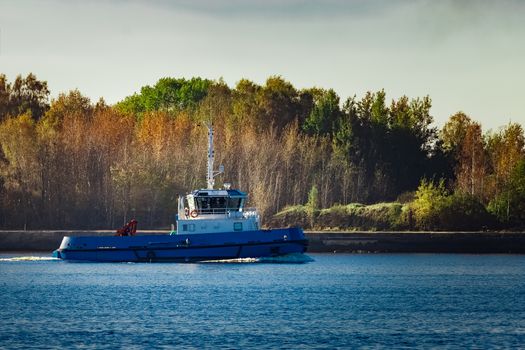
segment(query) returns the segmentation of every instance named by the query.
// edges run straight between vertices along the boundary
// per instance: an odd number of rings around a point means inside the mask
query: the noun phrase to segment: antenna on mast
[[[207,167],[207,189],[213,190],[215,182],[214,177],[224,172],[224,166],[220,164],[218,172],[213,170],[214,162],[214,157],[213,134],[213,126],[211,121],[206,124],[208,131],[208,144]]]

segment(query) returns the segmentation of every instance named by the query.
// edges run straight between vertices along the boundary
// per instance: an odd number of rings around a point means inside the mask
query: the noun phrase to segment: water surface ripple
[[[315,261],[304,264],[277,264],[261,263],[141,264],[70,263],[45,259],[12,259],[14,255],[0,254],[0,348],[12,349],[71,348],[95,349],[192,348],[272,349],[279,348],[307,349],[368,348],[519,348],[525,345],[525,256],[515,255],[379,254],[363,255],[335,255],[309,254]]]

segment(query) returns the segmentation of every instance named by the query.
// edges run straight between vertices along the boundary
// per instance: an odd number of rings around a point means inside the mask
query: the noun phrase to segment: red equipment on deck
[[[137,226],[138,222],[134,219],[131,220],[131,221],[126,224],[120,229],[119,228],[116,232],[116,236],[134,236],[137,230]]]

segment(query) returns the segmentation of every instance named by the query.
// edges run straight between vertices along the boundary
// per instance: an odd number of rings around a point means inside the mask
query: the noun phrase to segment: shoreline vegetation
[[[344,232],[353,231],[404,231],[409,232],[414,231],[419,232],[462,231],[481,232],[486,231],[497,232],[503,230],[512,231],[521,231],[521,228],[507,228],[498,224],[497,220],[481,207],[478,212],[457,210],[454,206],[458,205],[452,201],[456,199],[444,197],[445,198],[434,198],[427,205],[435,206],[424,214],[420,213],[421,209],[417,207],[418,202],[414,201],[408,203],[390,202],[377,203],[369,205],[357,203],[352,203],[345,205],[338,205],[328,208],[312,210],[306,205],[299,205],[287,207],[267,220],[267,227],[299,226],[309,230]]]
[[[84,229],[117,228],[133,217],[139,221],[140,229],[167,227],[173,222],[177,196],[205,185],[206,128],[199,126],[211,117],[215,126],[216,161],[226,167],[226,175],[217,178],[218,187],[227,181],[250,194],[250,206],[258,207],[265,227],[300,225],[307,229],[370,230],[461,231],[520,230],[525,227],[525,137],[521,124],[510,123],[494,131],[483,131],[482,126],[464,112],[459,111],[451,116],[442,129],[433,126],[430,96],[411,98],[405,96],[388,101],[384,90],[341,99],[334,90],[315,87],[298,89],[280,76],[271,76],[262,86],[243,78],[232,88],[221,80],[165,78],[110,106],[102,98],[95,103],[77,90],[65,92],[52,100],[46,83],[32,74],[17,77],[12,83],[0,73],[0,229],[36,230],[74,227]]]

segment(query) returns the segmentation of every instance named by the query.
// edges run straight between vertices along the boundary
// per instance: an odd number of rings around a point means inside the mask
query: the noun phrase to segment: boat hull
[[[73,237],[67,236],[63,238],[60,248],[53,252],[54,257],[66,260],[110,262],[194,262],[210,260],[217,260],[279,256],[294,253],[302,253],[306,251],[307,241],[302,230],[298,228],[287,228],[283,229],[217,233],[162,235],[143,235],[119,237],[115,236],[85,236]]]

